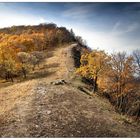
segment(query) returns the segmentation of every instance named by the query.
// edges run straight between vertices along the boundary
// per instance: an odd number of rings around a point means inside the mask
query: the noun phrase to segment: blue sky
[[[60,26],[64,26],[70,29],[72,28],[76,34],[82,36],[86,40],[88,45],[92,48],[96,48],[103,49],[110,53],[116,51],[124,51],[131,52],[135,49],[138,49],[140,44],[140,3],[69,3],[49,3],[45,2],[41,3],[20,3],[0,3],[0,28],[15,25],[34,25],[46,22],[53,22]]]

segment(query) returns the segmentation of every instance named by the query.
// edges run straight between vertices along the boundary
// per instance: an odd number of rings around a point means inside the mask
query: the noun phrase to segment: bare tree
[[[127,56],[125,52],[119,53],[121,52],[113,54],[112,55],[111,60],[112,70],[110,74],[110,76],[112,80],[112,81],[115,85],[116,91],[118,94],[122,94],[127,86],[128,81],[132,78],[134,73],[133,58],[131,56]]]
[[[112,54],[111,59],[111,71],[109,73],[109,77],[111,82],[110,83],[109,87],[113,88],[112,89],[112,92],[114,92],[114,94],[112,94],[116,99],[116,104],[119,109],[122,110],[125,105],[126,100],[125,96],[129,93],[134,89],[132,82],[135,70],[134,64],[133,61],[133,57],[131,56],[126,56],[128,55],[124,52],[120,52]]]

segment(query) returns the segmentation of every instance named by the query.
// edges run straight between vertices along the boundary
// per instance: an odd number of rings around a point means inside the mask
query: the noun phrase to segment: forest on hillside
[[[125,52],[118,52],[111,54],[110,55],[101,50],[93,50],[89,52],[85,52],[81,57],[80,62],[81,63],[80,68],[77,69],[76,73],[84,78],[82,80],[87,82],[91,85],[91,89],[93,93],[96,93],[104,96],[108,98],[113,105],[115,105],[116,110],[120,112],[120,113],[127,114],[131,116],[135,116],[137,119],[140,115],[140,50],[134,50],[132,54],[129,55]]]
[[[39,65],[44,60],[46,56],[45,57],[44,51],[46,50],[52,49],[61,45],[73,42],[75,41],[75,37],[73,31],[69,31],[64,27],[57,27],[57,25],[53,23],[50,23],[46,24],[42,24],[35,26],[13,26],[10,28],[6,28],[0,29],[0,78],[7,80],[5,81],[9,81],[9,80],[13,82],[15,77],[22,77],[26,78],[28,72],[35,69],[36,65]]]

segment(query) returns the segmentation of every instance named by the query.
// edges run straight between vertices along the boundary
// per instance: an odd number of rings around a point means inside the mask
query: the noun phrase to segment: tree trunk
[[[26,75],[26,71],[24,67],[22,67],[22,72],[24,76],[25,80],[27,76]]]
[[[6,71],[5,76],[5,80],[8,81],[8,76]]]
[[[34,72],[35,68],[36,65],[33,65],[32,69]]]
[[[98,87],[97,80],[98,77],[96,76],[94,80],[93,87],[93,93],[97,91],[98,91]]]
[[[123,94],[120,98],[119,110],[122,111],[123,109],[123,100],[124,102]]]
[[[10,71],[10,76],[11,82],[14,82],[13,77],[11,72]]]
[[[14,82],[12,74],[9,70],[6,74],[6,80],[10,79],[12,83],[13,82]]]

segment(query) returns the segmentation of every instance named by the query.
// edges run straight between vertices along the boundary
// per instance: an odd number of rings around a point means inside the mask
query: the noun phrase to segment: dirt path
[[[137,125],[126,118],[121,116],[115,112],[113,108],[109,103],[110,102],[95,95],[92,97],[82,92],[76,88],[74,86],[69,80],[71,76],[70,74],[74,69],[74,64],[71,52],[71,49],[76,45],[73,45],[66,48],[60,48],[54,51],[52,56],[46,60],[47,68],[48,72],[53,72],[53,74],[47,76],[46,78],[36,79],[28,81],[4,88],[0,92],[0,136],[3,137],[140,137],[140,129]],[[69,83],[62,85],[53,85],[49,83],[59,79],[65,79]]]

